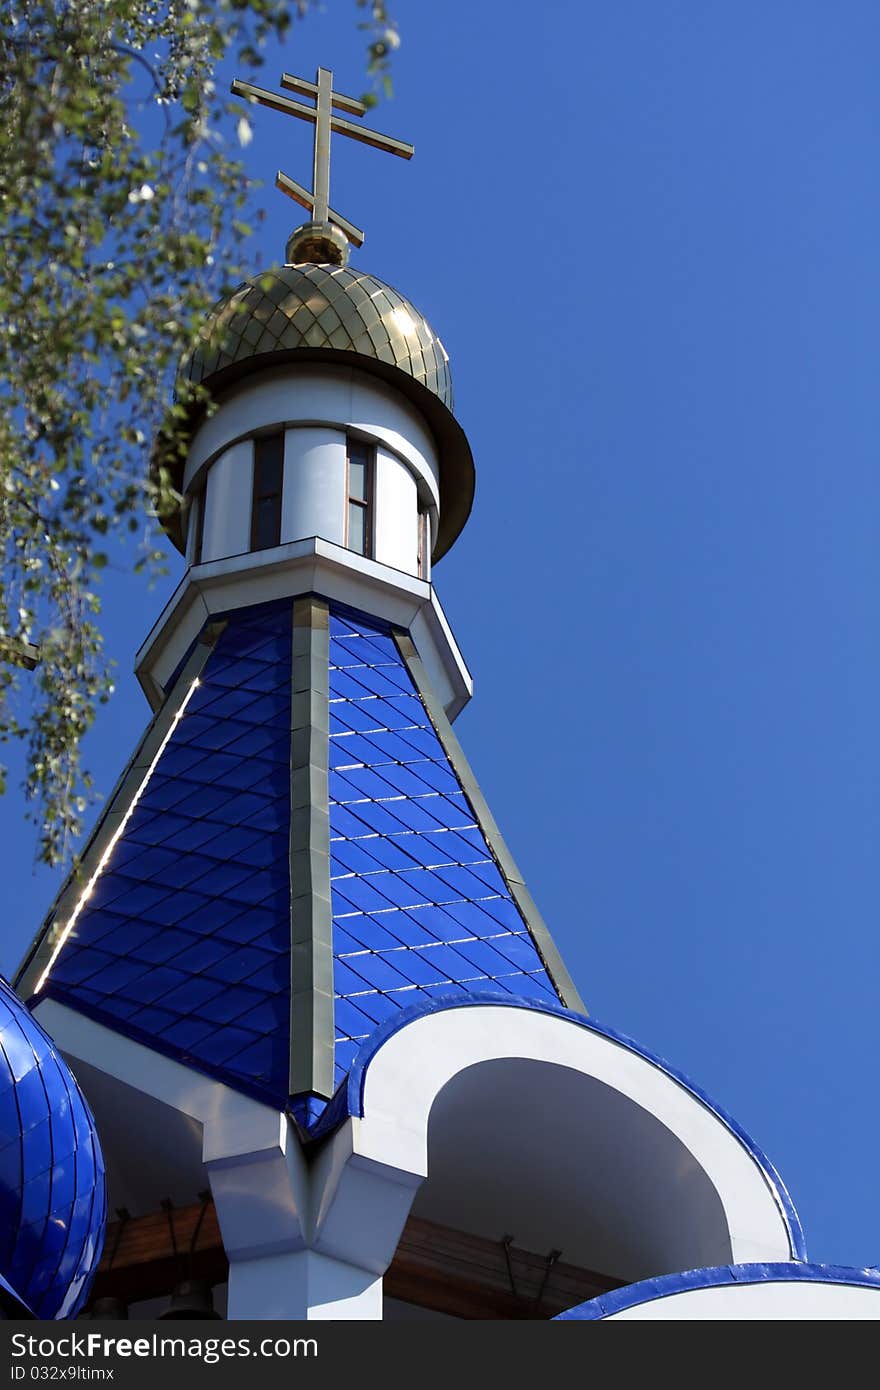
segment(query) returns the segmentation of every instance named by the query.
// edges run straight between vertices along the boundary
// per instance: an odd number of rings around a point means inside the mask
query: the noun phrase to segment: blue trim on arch
[[[853,1268],[842,1266],[790,1262],[752,1263],[704,1268],[652,1278],[614,1290],[560,1313],[552,1320],[600,1320],[636,1306],[670,1296],[703,1288],[739,1284],[759,1284],[777,1282],[803,1282],[839,1284],[880,1289],[880,1270],[873,1268]]]
[[[781,1177],[775,1167],[742,1127],[700,1088],[681,1072],[628,1036],[591,1018],[573,1013],[562,1006],[543,1000],[528,1000],[490,991],[474,992],[466,997],[441,996],[403,1010],[378,1026],[356,1055],[347,1077],[326,1109],[313,1133],[315,1139],[328,1133],[350,1116],[363,1116],[366,1075],[371,1062],[384,1043],[398,1031],[419,1017],[452,1009],[487,1005],[528,1009],[557,1017],[627,1048],[674,1080],[719,1119],[739,1141],[762,1170],[779,1207],[788,1232],[792,1258],[801,1262],[807,1259],[805,1239],[796,1209]]]

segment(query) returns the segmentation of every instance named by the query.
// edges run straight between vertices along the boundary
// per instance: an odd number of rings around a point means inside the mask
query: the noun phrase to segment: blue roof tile
[[[530,934],[499,872],[465,794],[390,633],[359,616],[330,609],[330,819],[337,1004],[336,1074],[343,1075],[365,1033],[361,1019],[367,1014],[375,1026],[395,1010],[410,1005],[418,994],[458,994],[486,984],[528,997],[557,997]],[[368,951],[352,952],[352,942],[361,942]]]
[[[47,992],[154,1047],[273,1103],[286,1104],[289,1072],[291,604],[287,601],[232,613],[115,847],[51,972]],[[538,952],[391,634],[373,621],[330,608],[329,782],[337,1079],[343,1075],[361,1042],[387,1018],[420,998],[491,988],[523,998],[557,998]]]
[[[290,604],[282,603],[233,614],[200,676],[200,682],[138,801],[123,834],[52,971],[47,990],[51,994],[239,1086],[285,1104],[288,1088],[289,945],[290,940],[288,863],[291,633]],[[259,1045],[269,1031],[283,1034],[282,1044]],[[250,1028],[234,1026],[243,1015],[250,1017]]]

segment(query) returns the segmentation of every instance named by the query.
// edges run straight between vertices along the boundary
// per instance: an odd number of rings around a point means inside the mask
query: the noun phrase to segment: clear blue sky
[[[403,43],[395,61],[395,98],[370,116],[374,124],[417,145],[411,166],[340,139],[334,148],[333,203],[369,233],[355,263],[392,282],[429,316],[450,350],[459,417],[471,436],[479,476],[473,520],[434,578],[476,680],[476,697],[456,726],[490,803],[593,1014],[669,1058],[734,1114],[780,1168],[801,1214],[812,1259],[880,1263],[876,1099],[880,654],[878,327],[880,323],[879,8],[868,0],[662,0],[527,4],[512,0],[397,0]],[[107,583],[107,643],[119,663],[118,694],[88,743],[99,786],[108,792],[147,716],[129,668],[163,596],[114,571]],[[278,260],[298,210],[270,188],[277,164],[305,182],[311,167],[307,127],[261,111],[247,161],[267,182],[253,256]],[[309,76],[322,61],[352,93],[365,87],[354,3],[328,0],[325,13],[309,16],[259,80],[271,86],[284,66]],[[53,895],[54,875],[30,873],[34,839],[13,793],[4,801],[6,928],[1,965],[10,972]]]

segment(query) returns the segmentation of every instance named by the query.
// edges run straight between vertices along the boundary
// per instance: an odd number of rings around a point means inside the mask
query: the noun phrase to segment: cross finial
[[[336,132],[407,159],[414,154],[414,146],[350,121],[334,113],[339,110],[362,118],[367,108],[362,101],[334,92],[332,71],[318,67],[315,83],[287,74],[282,74],[281,85],[286,89],[315,99],[313,107],[236,79],[230,88],[234,94],[314,124],[313,190],[309,190],[279,170],[276,176],[276,186],[312,214],[312,221],[292,236],[288,249],[299,247],[301,259],[345,259],[347,255],[345,239],[357,246],[363,245],[365,233],[330,206],[329,182],[331,133]]]

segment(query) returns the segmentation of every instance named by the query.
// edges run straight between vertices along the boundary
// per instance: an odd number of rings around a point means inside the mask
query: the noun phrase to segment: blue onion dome
[[[192,354],[182,365],[179,379],[221,401],[225,392],[251,373],[282,365],[333,362],[358,369],[388,381],[411,400],[428,423],[437,445],[440,477],[440,522],[433,557],[436,561],[449,549],[469,516],[474,490],[474,464],[467,438],[453,415],[453,395],[448,353],[424,315],[399,292],[376,277],[346,265],[303,263],[288,264],[251,276],[211,309]],[[200,420],[203,405],[195,407],[183,423],[179,417],[161,432],[154,461],[168,467],[176,487],[181,485],[186,445]],[[163,525],[179,550],[186,550],[180,516],[162,516]]]
[[[13,1295],[39,1319],[74,1318],[84,1303],[101,1256],[106,1220],[106,1188],[104,1163],[93,1117],[75,1079],[53,1043],[9,986],[0,980],[0,1289]]]

